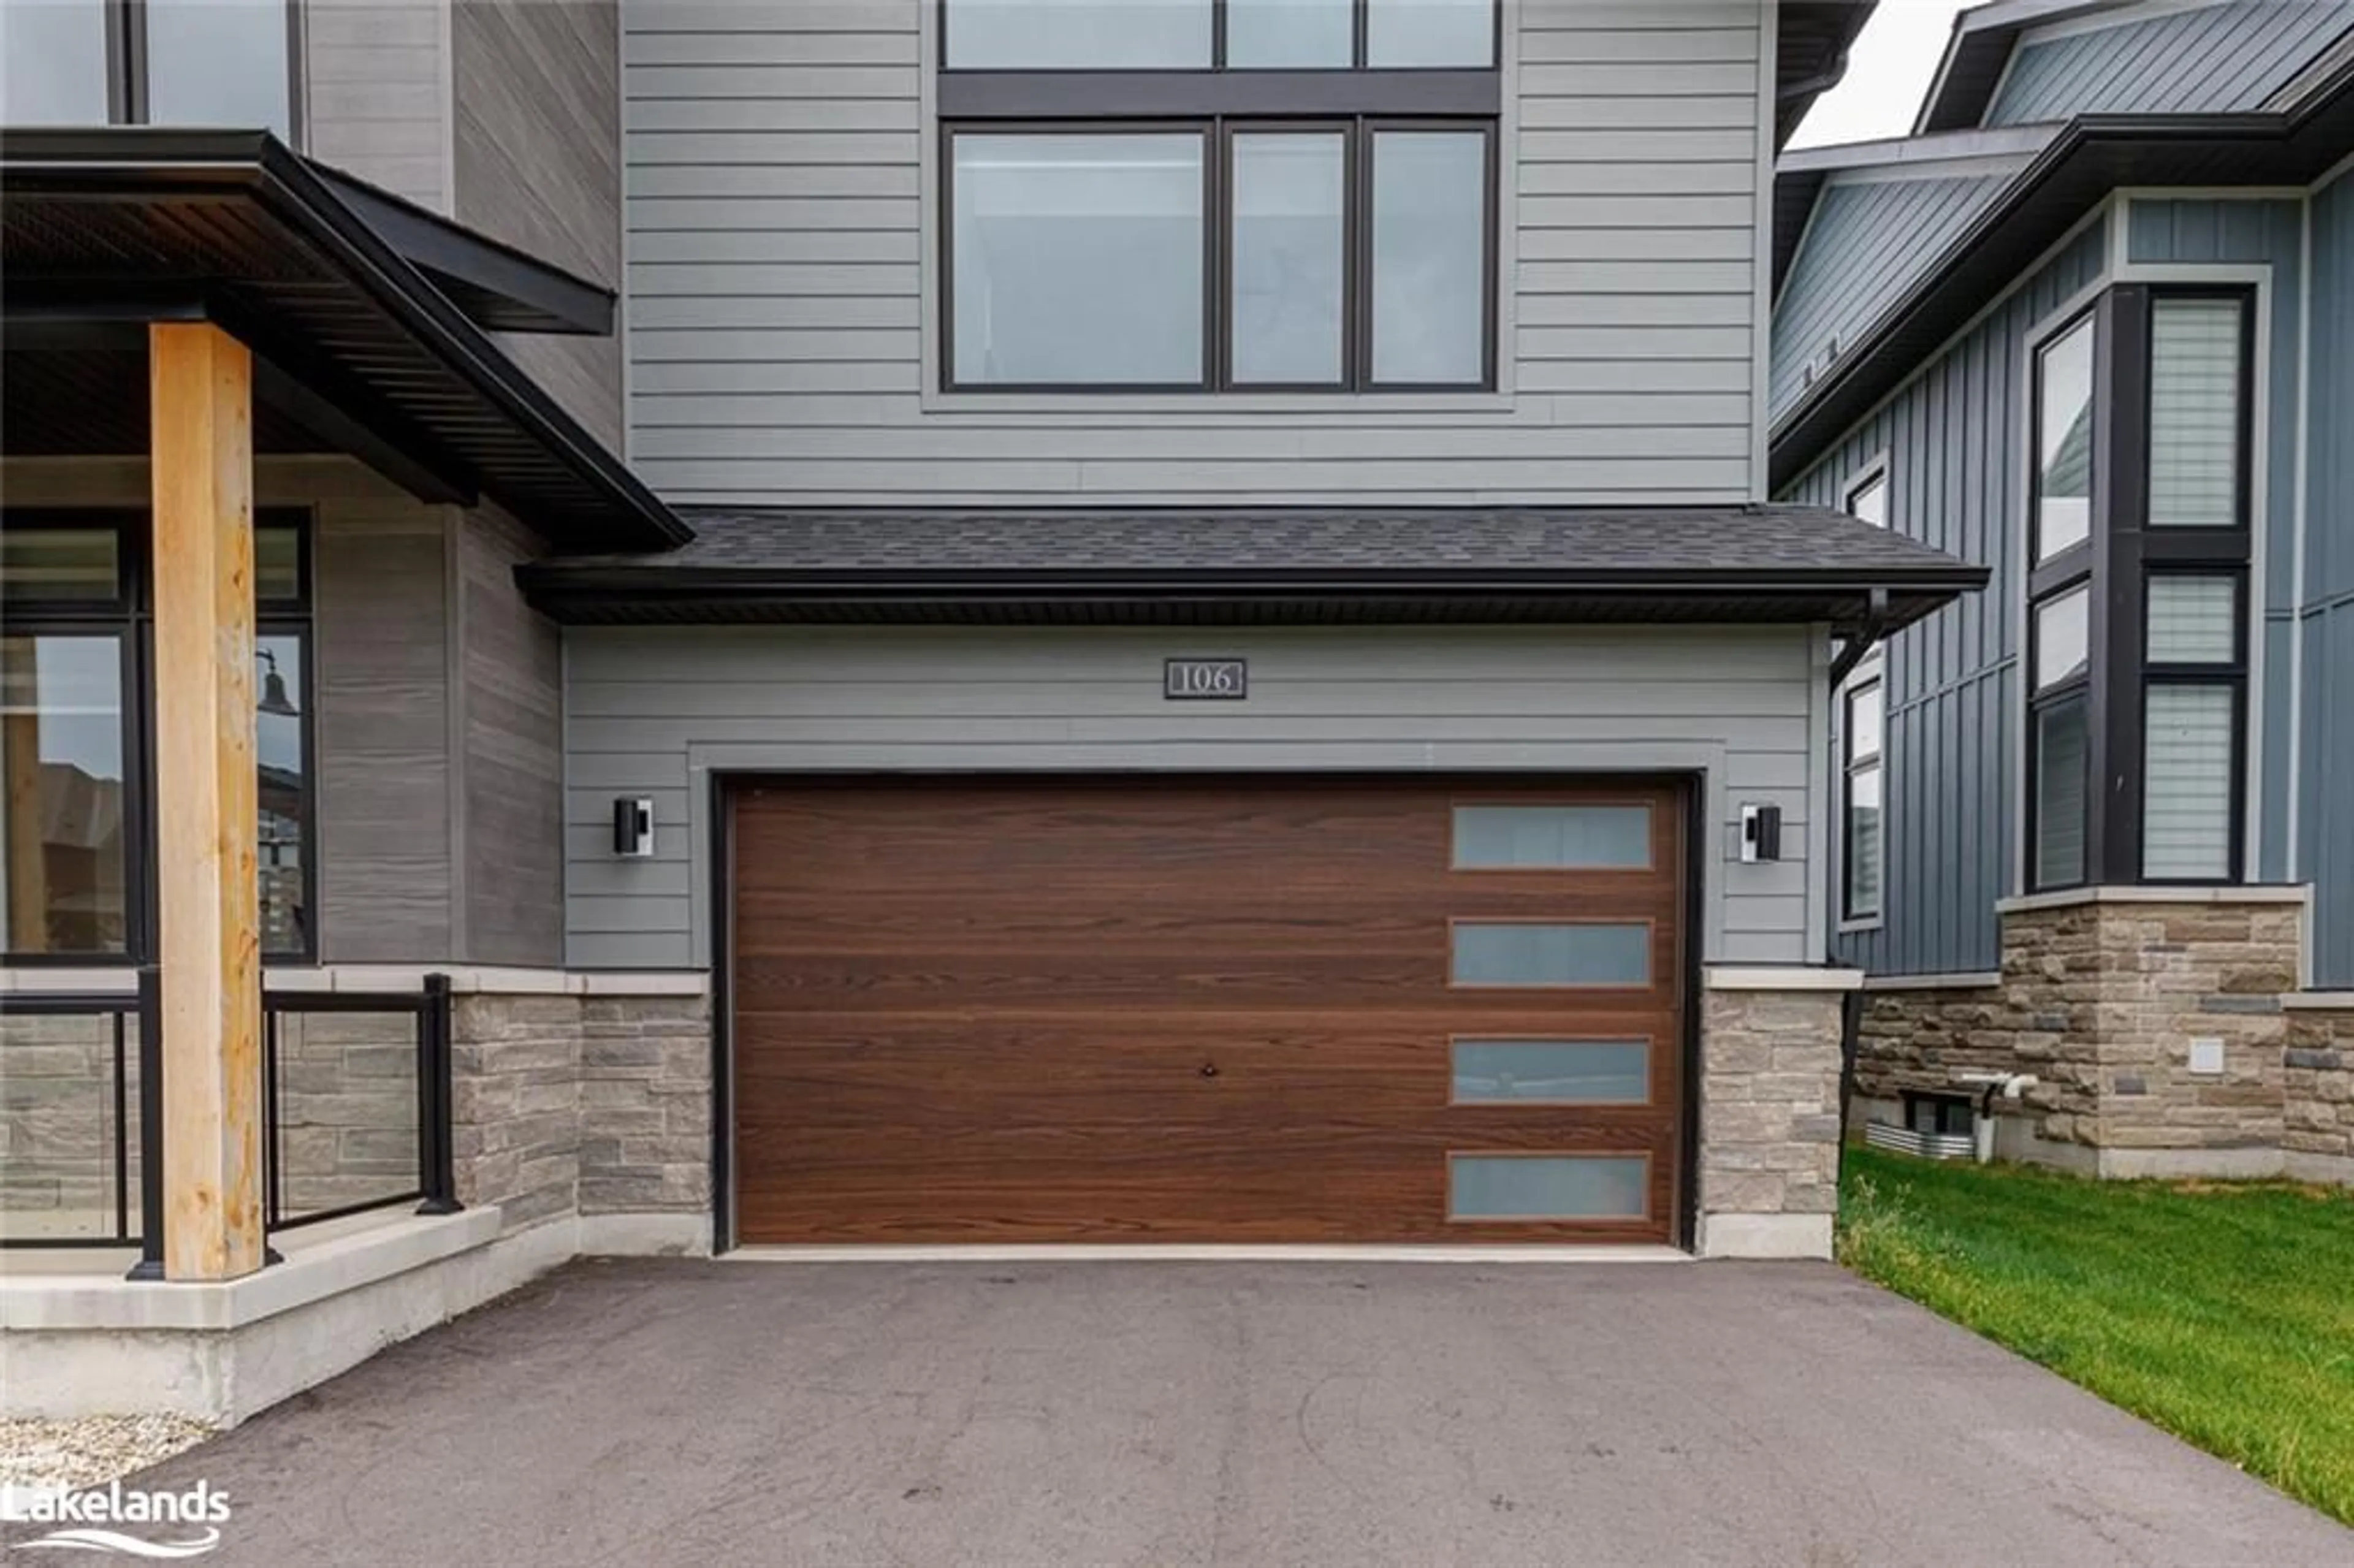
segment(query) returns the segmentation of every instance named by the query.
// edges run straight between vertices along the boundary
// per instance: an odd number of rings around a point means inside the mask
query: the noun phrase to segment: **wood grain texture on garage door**
[[[1055,1240],[1363,1241],[1665,1239],[1677,1212],[1682,1069],[1682,800],[1675,785],[1608,783],[1545,788],[1412,779],[839,779],[747,788],[734,793],[732,1022],[738,1231],[743,1242]],[[1639,800],[1653,807],[1652,866],[1617,871],[1453,871],[1448,839],[1455,802]],[[1649,1160],[1649,1213],[1636,1221],[1449,1223],[1447,1156],[1479,1152],[1639,1155]],[[1644,1039],[1653,1043],[1648,1105],[1450,1104],[1449,1037]],[[1450,921],[1598,921],[1649,927],[1649,984],[1585,989],[1451,985]]]

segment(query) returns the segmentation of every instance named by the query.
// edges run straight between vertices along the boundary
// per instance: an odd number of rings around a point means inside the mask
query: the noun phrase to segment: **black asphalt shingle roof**
[[[817,511],[681,507],[696,537],[666,554],[567,558],[575,567],[627,565],[652,572],[695,571],[928,573],[1334,571],[1607,573],[1946,569],[1960,564],[1933,548],[1829,509],[1790,505],[1667,508],[1518,507],[1367,509],[1008,509]]]
[[[1805,505],[1598,507],[869,510],[685,508],[695,539],[673,552],[551,558],[523,569],[525,586],[550,612],[572,620],[970,619],[974,606],[991,605],[990,619],[1071,619],[1071,608],[1128,606],[1130,619],[1165,618],[1171,604],[1255,604],[1258,619],[1497,619],[1799,620],[1859,618],[1877,589],[1900,623],[1985,583],[1985,570],[1840,513]]]

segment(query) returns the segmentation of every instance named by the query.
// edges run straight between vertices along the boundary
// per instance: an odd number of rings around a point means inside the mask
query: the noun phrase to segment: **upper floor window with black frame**
[[[2094,352],[2094,322],[2090,314],[2044,345],[2037,354],[2034,398],[2038,459],[2034,480],[2033,531],[2035,561],[2044,562],[2088,540],[2091,532]]]
[[[151,688],[152,606],[145,518],[135,512],[11,511],[0,527],[0,769],[6,780],[5,833],[0,833],[0,951],[10,960],[143,960],[153,953],[154,795],[145,723]],[[258,615],[255,657],[259,888],[263,952],[276,959],[313,954],[313,783],[306,537],[297,514],[261,513],[255,530]]]
[[[296,140],[300,6],[295,0],[8,0],[1,9],[0,120],[14,125],[140,124],[270,130],[289,142]]]
[[[1479,390],[1494,385],[1498,4],[1486,0],[941,0],[940,111],[946,192],[943,384],[954,390],[1224,391]]]

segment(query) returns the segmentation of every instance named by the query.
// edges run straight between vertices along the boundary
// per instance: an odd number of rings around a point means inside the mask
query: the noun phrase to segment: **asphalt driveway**
[[[1932,1315],[1823,1265],[839,1264],[580,1263],[152,1471],[145,1484],[212,1482],[235,1508],[213,1563],[525,1567],[545,1564],[2349,1564],[2354,1534]]]

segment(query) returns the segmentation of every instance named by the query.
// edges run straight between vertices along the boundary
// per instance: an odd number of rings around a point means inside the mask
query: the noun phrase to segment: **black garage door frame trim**
[[[978,776],[1046,779],[1117,776],[1250,779],[1254,776],[1368,780],[1392,780],[1471,776],[1525,785],[1596,778],[1643,778],[1675,782],[1684,792],[1682,931],[1682,1103],[1678,1151],[1678,1207],[1670,1231],[1684,1252],[1693,1251],[1697,1237],[1702,1068],[1702,951],[1706,937],[1707,773],[1705,769],[1619,770],[1606,772],[1507,769],[1403,771],[1380,769],[1261,770],[1034,769],[989,771]],[[712,1254],[716,1256],[736,1249],[733,1140],[734,1071],[732,1028],[734,792],[763,782],[784,786],[816,779],[974,777],[971,770],[770,769],[714,769],[709,773],[709,911],[711,994],[711,1128]]]

